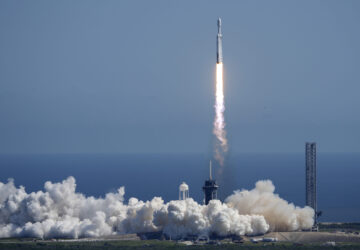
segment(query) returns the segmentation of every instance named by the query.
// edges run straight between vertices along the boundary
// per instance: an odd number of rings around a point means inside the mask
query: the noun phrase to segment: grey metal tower
[[[205,182],[205,186],[204,184],[203,189],[205,197],[205,202],[206,206],[208,204],[210,200],[215,199],[217,199],[217,190],[219,186],[217,185],[216,180],[213,180],[212,177],[212,165],[210,160],[209,172],[210,170],[209,180],[206,180]]]
[[[311,207],[314,209],[315,213],[314,224],[317,225],[317,211],[316,182],[316,143],[312,142],[306,142],[305,148],[306,154],[306,205]]]

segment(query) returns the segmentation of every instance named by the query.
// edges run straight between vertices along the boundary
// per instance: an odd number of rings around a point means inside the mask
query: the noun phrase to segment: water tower
[[[189,187],[185,182],[181,182],[183,183],[179,186],[179,200],[187,200],[185,199],[189,198]]]

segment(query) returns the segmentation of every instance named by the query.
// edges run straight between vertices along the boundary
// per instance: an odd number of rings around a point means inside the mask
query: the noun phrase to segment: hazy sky
[[[212,149],[213,94],[216,57],[216,21],[219,16],[223,19],[223,47],[225,71],[226,119],[231,152],[304,152],[304,141],[316,141],[320,152],[360,152],[360,84],[360,1],[184,1],[4,1],[0,2],[0,153],[55,153],[200,152],[209,153]]]

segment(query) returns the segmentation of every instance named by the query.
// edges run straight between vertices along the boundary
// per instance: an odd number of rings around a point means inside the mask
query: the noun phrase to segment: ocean
[[[208,155],[202,154],[59,154],[57,155],[0,155],[0,182],[6,182],[8,178],[14,178],[16,186],[24,185],[27,192],[42,190],[45,181],[59,182],[69,176],[75,176],[77,183],[77,191],[87,196],[103,197],[107,192],[114,192],[121,186],[125,187],[125,198],[135,197],[142,200],[148,200],[155,196],[160,196],[166,201],[178,199],[178,186],[184,181],[190,186],[190,196],[199,202],[203,201],[202,185],[209,174],[208,168],[209,160]],[[214,175],[218,176],[220,186],[219,195],[221,200],[231,194],[233,190],[253,188],[257,180],[271,179],[276,187],[275,193],[289,202],[299,206],[305,206],[305,154],[232,154],[227,157],[226,166],[221,177],[218,173],[218,166],[214,165]],[[360,183],[360,154],[340,153],[336,154],[324,153],[318,153],[317,159],[318,209],[324,212],[319,221],[344,222],[360,222],[360,201],[359,197]]]

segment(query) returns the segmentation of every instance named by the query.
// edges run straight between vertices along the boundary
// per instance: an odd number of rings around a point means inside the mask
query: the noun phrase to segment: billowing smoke
[[[213,132],[215,136],[215,158],[219,163],[221,167],[220,170],[220,175],[224,165],[225,154],[228,150],[228,146],[226,137],[225,122],[224,116],[225,106],[224,101],[223,78],[223,63],[216,63],[216,75],[215,98],[215,115]]]
[[[314,212],[310,207],[300,208],[288,203],[274,194],[274,187],[271,181],[258,181],[254,189],[250,190],[235,191],[224,203],[217,200],[211,201],[207,206],[199,204],[192,199],[170,201],[166,203],[159,197],[155,197],[150,201],[141,201],[135,198],[130,198],[127,204],[123,201],[125,192],[123,187],[119,188],[117,193],[109,193],[103,198],[88,197],[76,192],[76,185],[74,177],[70,177],[60,183],[45,182],[44,191],[33,192],[28,194],[22,186],[17,189],[12,179],[5,183],[0,183],[0,237],[27,237],[52,238],[56,237],[67,238],[92,237],[116,234],[162,231],[173,238],[178,238],[188,235],[208,235],[212,234],[223,235],[235,234],[240,235],[250,235],[263,234],[269,231],[279,230],[284,231],[310,228],[313,223]]]
[[[292,231],[309,228],[313,225],[314,210],[310,207],[300,208],[291,203],[289,203],[274,193],[275,188],[271,180],[257,181],[255,188],[249,191],[247,190],[236,191],[225,200],[225,202],[228,206],[236,209],[241,214],[259,214],[263,216],[270,227],[269,231]]]

